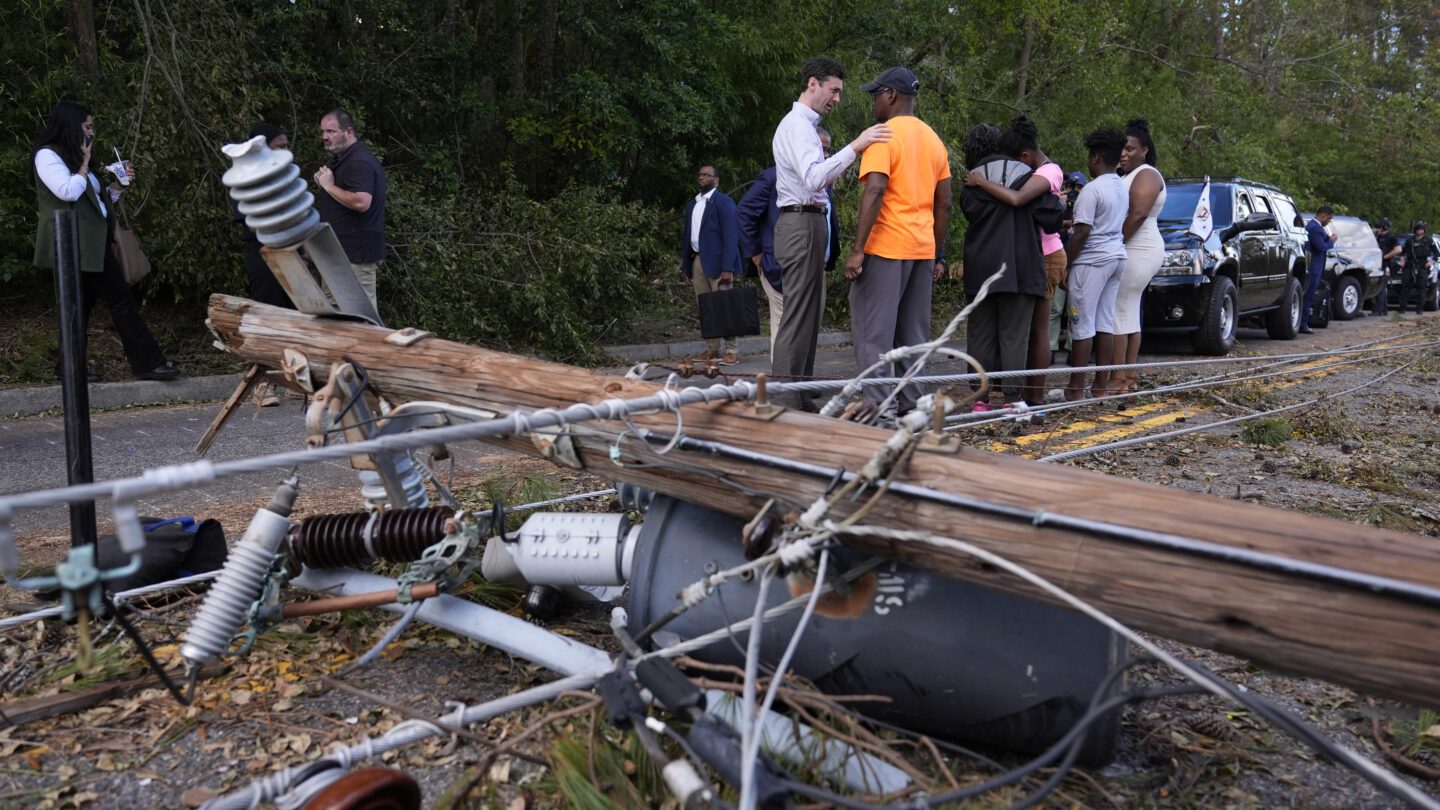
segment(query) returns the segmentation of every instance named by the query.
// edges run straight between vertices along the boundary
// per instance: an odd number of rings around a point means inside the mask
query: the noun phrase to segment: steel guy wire
[[[955,414],[946,421],[957,423],[946,428],[951,430],[1020,419],[1037,412],[1047,413],[1149,395],[1155,395],[1206,387],[1201,384],[1214,381],[1217,386],[1293,373],[1307,373],[1352,362],[1357,363],[1373,359],[1383,359],[1407,353],[1411,349],[1433,348],[1440,345],[1440,341],[1369,348],[1384,343],[1393,343],[1404,338],[1386,337],[1363,342],[1340,349],[1298,354],[1258,356],[1246,359],[1275,361],[1263,363],[1252,370],[1288,365],[1315,357],[1378,353],[1377,357],[1361,357],[1351,361],[1303,369],[1297,368],[1272,374],[1235,377],[1233,372],[1226,372],[1170,385],[1123,394],[1029,407],[1022,412],[993,414]],[[1107,367],[1137,369],[1168,364],[1134,364],[1127,366]],[[1020,372],[995,372],[992,376],[1008,377],[1017,376]],[[1070,367],[1055,367],[1057,372]]]
[[[1223,357],[1127,364],[1093,365],[1081,367],[1056,366],[1046,369],[1022,369],[985,372],[984,376],[992,380],[1038,375],[1053,376],[1066,376],[1078,370],[1085,372],[1124,370],[1161,370],[1247,363],[1269,364],[1278,361],[1301,360],[1333,356],[1433,348],[1440,346],[1440,339],[1423,342],[1384,347],[1349,348],[1311,352],[1243,357]],[[914,377],[913,383],[934,385],[961,382],[974,382],[979,380],[981,375],[973,373]],[[866,378],[861,384],[893,384],[901,378]],[[816,385],[819,381],[808,383],[771,383],[772,387],[779,386]],[[822,383],[832,387],[838,384],[833,381]],[[791,387],[784,390],[802,390]]]
[[[1311,406],[1326,400],[1345,396],[1376,384],[1410,367],[1415,361],[1411,361],[1363,383],[1333,394],[1328,394],[1301,402],[1264,411],[1201,425],[1195,425],[1163,433],[1140,436],[1051,455],[1038,459],[1043,462],[1059,461],[1104,451],[1124,448],[1147,442],[1160,441],[1191,433],[1218,428]]]
[[[351,444],[339,444],[223,462],[200,461],[152,468],[140,476],[0,497],[0,541],[8,534],[10,519],[16,509],[51,507],[112,497],[121,487],[129,498],[138,498],[190,488],[236,475],[342,459],[358,454],[411,450],[444,442],[509,436],[593,420],[619,420],[629,416],[673,410],[687,404],[754,399],[758,386],[746,380],[734,383],[661,390],[653,395],[630,399],[611,399],[596,403],[575,403],[562,409],[546,408],[526,413],[519,410],[495,420],[434,428],[374,438]],[[1364,348],[1249,358],[1213,358],[1162,363],[1089,367],[1103,370],[1125,368],[1169,368],[1322,356],[1372,351]],[[771,384],[770,389],[782,392],[815,392],[843,387],[843,382],[815,381]],[[979,380],[978,373],[914,378],[914,382],[939,383]],[[1029,375],[1034,371],[988,372],[990,378]],[[900,378],[866,378],[861,384],[892,384]],[[1440,345],[1438,340],[1405,349]],[[0,566],[13,571],[8,559],[2,559]],[[1054,373],[1070,373],[1067,368]]]

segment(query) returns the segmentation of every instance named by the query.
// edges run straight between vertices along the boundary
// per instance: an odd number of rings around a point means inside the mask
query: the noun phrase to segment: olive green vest
[[[99,198],[87,182],[86,192],[80,200],[73,203],[61,200],[36,175],[35,180],[38,214],[35,249],[33,263],[39,267],[52,269],[56,267],[54,232],[54,211],[66,208],[74,210],[78,221],[80,268],[83,272],[103,272],[107,239],[107,220],[101,210]]]

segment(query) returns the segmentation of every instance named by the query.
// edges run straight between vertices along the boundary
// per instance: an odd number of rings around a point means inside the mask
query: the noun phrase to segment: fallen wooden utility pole
[[[938,497],[896,486],[866,516],[866,524],[928,531],[966,540],[1027,567],[1137,628],[1254,660],[1279,670],[1331,680],[1369,693],[1440,708],[1440,612],[1423,592],[1440,588],[1440,542],[1416,537],[966,448],[955,451],[918,451],[893,479],[949,497]],[[505,413],[653,394],[660,386],[432,338],[386,342],[393,330],[362,323],[323,319],[217,294],[210,301],[210,325],[224,347],[249,362],[279,368],[286,348],[303,353],[317,382],[342,355],[364,366],[377,389],[394,402],[432,399]],[[684,406],[683,433],[688,437],[809,465],[809,474],[742,453],[718,454],[679,447],[660,459],[627,438],[621,467],[608,454],[623,427],[591,422],[574,432],[580,460],[591,474],[640,485],[737,515],[750,516],[771,496],[792,504],[809,504],[829,483],[816,469],[860,469],[891,432],[788,410],[766,417],[744,402]],[[937,573],[1035,597],[1033,588],[958,553],[923,544],[851,537],[845,543]],[[1339,584],[1281,565],[1253,565],[1153,542],[1160,533],[1227,549],[1351,571],[1377,580],[1375,589]],[[1068,527],[965,506],[964,499],[1008,508],[1013,513],[1063,515]],[[665,434],[675,430],[675,414],[635,417],[636,424]],[[520,452],[545,455],[529,437],[491,442]],[[1406,583],[1423,593],[1406,595],[1384,587],[1385,582]],[[1126,539],[1113,530],[1117,525],[1142,535]],[[1083,520],[1109,530],[1086,530]]]

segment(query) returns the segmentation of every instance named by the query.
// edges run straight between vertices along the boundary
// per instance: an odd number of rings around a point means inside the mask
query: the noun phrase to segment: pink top
[[[1060,166],[1050,161],[1037,169],[1033,172],[1043,177],[1049,181],[1052,193],[1059,195],[1062,188],[1064,175]],[[1047,256],[1063,248],[1063,243],[1058,233],[1046,233],[1040,229],[1042,253]]]

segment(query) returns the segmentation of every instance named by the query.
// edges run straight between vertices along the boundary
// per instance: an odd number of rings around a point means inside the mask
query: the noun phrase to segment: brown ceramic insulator
[[[331,568],[361,566],[374,561],[364,542],[364,530],[370,519],[370,513],[358,513],[314,516],[304,520],[290,532],[289,544],[292,557],[304,565],[315,568]],[[418,559],[428,547],[440,541],[445,535],[444,525],[455,512],[445,506],[423,509],[399,509],[382,512],[377,519],[371,544],[380,560],[399,563],[412,562]]]
[[[420,810],[422,799],[422,794],[417,782],[410,776],[397,770],[381,767],[373,767],[355,771],[345,775],[316,794],[305,806],[305,810]]]

